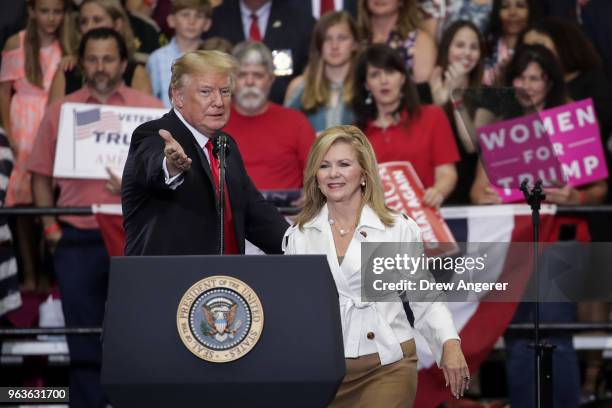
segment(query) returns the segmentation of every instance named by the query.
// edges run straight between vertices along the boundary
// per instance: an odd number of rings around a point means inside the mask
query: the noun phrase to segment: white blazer
[[[392,227],[386,227],[369,206],[364,206],[360,219],[341,265],[338,262],[331,227],[328,220],[328,210],[326,204],[314,219],[305,224],[302,231],[295,225],[288,229],[283,240],[283,251],[287,254],[322,254],[326,256],[339,293],[340,310],[344,344],[345,358],[353,358],[377,352],[383,366],[403,359],[403,353],[400,344],[414,337],[413,329],[410,325],[401,302],[361,302],[361,242],[422,242],[420,229],[412,219],[398,214]],[[415,327],[425,338],[439,367],[441,363],[443,343],[450,339],[459,339],[450,313],[445,302],[409,302],[415,317]]]

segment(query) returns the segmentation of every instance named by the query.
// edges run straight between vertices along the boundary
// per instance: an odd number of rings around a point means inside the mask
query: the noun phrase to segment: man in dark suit
[[[173,110],[159,119],[145,123],[134,131],[123,175],[122,201],[126,239],[125,255],[185,255],[218,253],[218,233],[220,229],[217,206],[218,160],[212,148],[211,139],[226,125],[230,111],[230,102],[236,68],[234,60],[226,54],[216,51],[194,51],[184,55],[173,63],[170,89]],[[225,240],[225,253],[244,253],[245,237],[267,253],[280,253],[282,237],[288,225],[275,208],[264,200],[247,174],[238,148],[230,136],[226,167],[226,188],[224,212]]]
[[[274,54],[280,52],[280,56],[275,59],[276,68],[275,72],[276,78],[270,94],[270,100],[279,104],[283,103],[286,89],[290,81],[296,76],[301,74],[307,62],[311,35],[315,21],[311,13],[304,13],[301,7],[297,6],[295,0],[225,0],[222,5],[214,8],[211,28],[206,37],[223,37],[235,45],[245,40],[257,41],[258,37]],[[286,50],[290,50],[292,62],[292,73],[286,74],[283,70],[287,55]]]

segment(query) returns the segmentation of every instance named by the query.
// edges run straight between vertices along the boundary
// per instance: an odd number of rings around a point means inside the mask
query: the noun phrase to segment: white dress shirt
[[[265,37],[266,30],[270,14],[272,3],[272,1],[269,1],[262,6],[256,11],[254,12],[249,8],[245,5],[243,0],[240,0],[239,4],[240,6],[241,16],[245,39],[249,40],[250,29],[252,20],[250,15],[254,13],[257,15],[257,23],[262,39]],[[288,0],[281,0],[286,1]]]
[[[394,226],[386,227],[369,206],[365,206],[341,265],[339,265],[331,228],[329,223],[327,204],[314,219],[305,224],[301,232],[297,226],[293,226],[288,229],[283,240],[283,249],[286,254],[326,254],[339,294],[340,310],[345,354],[345,358],[353,358],[374,353],[378,353],[382,366],[403,359],[403,354],[400,344],[414,337],[414,332],[408,320],[401,301],[387,302],[362,302],[361,293],[361,242],[422,242],[419,228],[413,220],[396,214]],[[452,317],[445,303],[441,301],[433,302],[409,302],[415,317],[415,327],[425,338],[438,365],[440,366],[444,342],[450,339],[459,339]]]
[[[315,19],[319,19],[320,17],[321,0],[311,0],[312,6],[312,10],[313,16]],[[334,9],[335,11],[339,11],[343,9],[343,0],[334,0]]]

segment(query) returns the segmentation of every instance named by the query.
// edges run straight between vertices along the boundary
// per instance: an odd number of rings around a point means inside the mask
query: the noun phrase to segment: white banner
[[[156,119],[167,113],[166,109],[127,107],[74,103],[66,103],[62,105],[60,118],[53,175],[59,178],[102,179],[108,179],[107,167],[120,176],[126,161],[132,134],[136,127],[145,122]]]

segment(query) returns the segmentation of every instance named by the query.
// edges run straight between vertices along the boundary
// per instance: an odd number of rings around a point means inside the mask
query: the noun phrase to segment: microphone
[[[219,171],[218,189],[217,193],[218,201],[217,215],[218,217],[219,231],[218,242],[219,254],[223,255],[225,251],[225,227],[224,223],[225,191],[225,181],[226,161],[226,157],[229,153],[229,148],[228,137],[225,133],[218,131],[213,138],[213,155],[217,157],[218,161]]]
[[[221,157],[221,151],[223,151],[223,156],[227,157],[229,155],[230,149],[228,141],[228,135],[223,132],[219,131],[212,137],[213,141],[213,153],[220,161]]]

